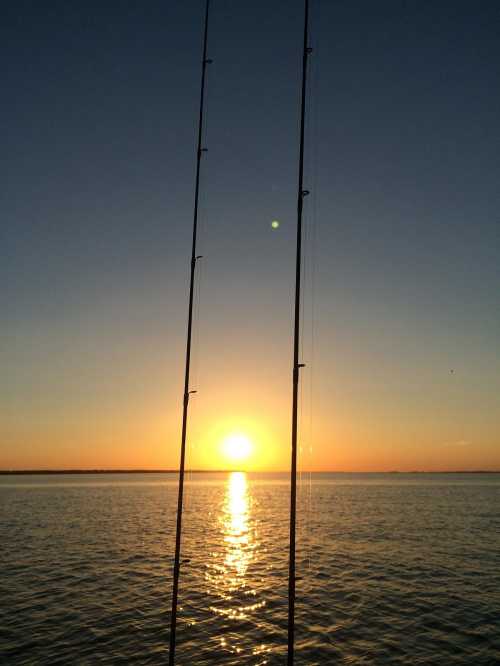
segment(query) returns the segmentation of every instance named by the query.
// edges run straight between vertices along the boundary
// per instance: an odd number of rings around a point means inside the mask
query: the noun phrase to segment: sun
[[[222,443],[222,450],[225,457],[233,461],[242,461],[247,459],[251,454],[253,449],[253,445],[250,439],[247,435],[240,433],[232,433],[225,437]]]

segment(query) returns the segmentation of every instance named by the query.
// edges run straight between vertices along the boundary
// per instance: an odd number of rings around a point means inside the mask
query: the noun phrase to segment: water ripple
[[[389,474],[378,481],[319,476],[313,481],[311,510],[308,486],[299,490],[297,613],[297,664],[500,664],[500,482],[492,477],[467,483],[453,477],[396,481]],[[176,484],[167,477],[145,477],[101,477],[63,482],[57,477],[1,482],[0,489],[0,664],[164,664],[168,654],[172,557],[175,516]],[[188,485],[179,612],[178,664],[282,664],[286,662],[288,489],[283,479],[253,480],[243,474],[198,477]]]

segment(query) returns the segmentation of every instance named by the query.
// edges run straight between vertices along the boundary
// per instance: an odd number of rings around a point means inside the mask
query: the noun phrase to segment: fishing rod
[[[297,205],[296,265],[295,288],[293,359],[292,425],[291,442],[291,481],[290,504],[290,531],[289,564],[288,613],[288,666],[294,665],[295,608],[296,578],[295,560],[296,556],[296,506],[297,484],[297,421],[299,380],[300,370],[305,365],[299,361],[300,323],[300,301],[302,245],[302,225],[303,203],[304,199],[310,192],[303,187],[304,163],[305,111],[308,57],[312,50],[308,45],[309,13],[309,0],[304,0],[304,23],[300,115],[300,138],[298,180]]]
[[[190,272],[188,317],[186,339],[186,352],[183,403],[181,444],[176,528],[175,555],[173,573],[172,604],[170,634],[169,666],[174,666],[175,656],[178,597],[180,566],[184,482],[185,470],[185,459],[189,396],[196,391],[190,390],[190,373],[194,288],[196,272],[196,265],[201,256],[197,254],[197,239],[200,179],[201,159],[206,150],[202,145],[203,135],[205,95],[206,66],[212,62],[207,56],[208,21],[209,17],[210,0],[206,0],[204,25],[199,112],[197,150],[194,201],[192,244]]]

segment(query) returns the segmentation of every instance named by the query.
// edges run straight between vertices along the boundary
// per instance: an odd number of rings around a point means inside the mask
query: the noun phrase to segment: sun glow
[[[225,457],[226,458],[232,461],[242,461],[247,459],[251,454],[253,449],[253,445],[250,439],[247,435],[239,433],[233,433],[224,438],[222,445],[222,450]]]
[[[254,419],[242,412],[231,417],[225,417],[221,415],[220,419],[215,420],[212,413],[207,415],[206,419],[210,423],[198,432],[193,431],[192,440],[202,444],[194,453],[196,469],[205,469],[235,471],[253,471],[286,469],[286,465],[289,461],[283,457],[283,462],[279,461],[280,450],[279,443],[286,435],[274,429],[270,429],[267,421]]]

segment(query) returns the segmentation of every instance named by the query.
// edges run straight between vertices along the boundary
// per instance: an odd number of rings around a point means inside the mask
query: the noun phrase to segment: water
[[[415,474],[359,475],[305,475],[299,490],[297,614],[297,664],[500,664],[500,475],[433,475]],[[0,664],[166,664],[168,649],[172,559],[177,485],[174,475],[0,476]],[[183,558],[181,581],[177,663],[193,666],[204,664],[285,664],[286,656],[288,509],[289,490],[286,476],[235,474],[193,474],[187,488]]]

